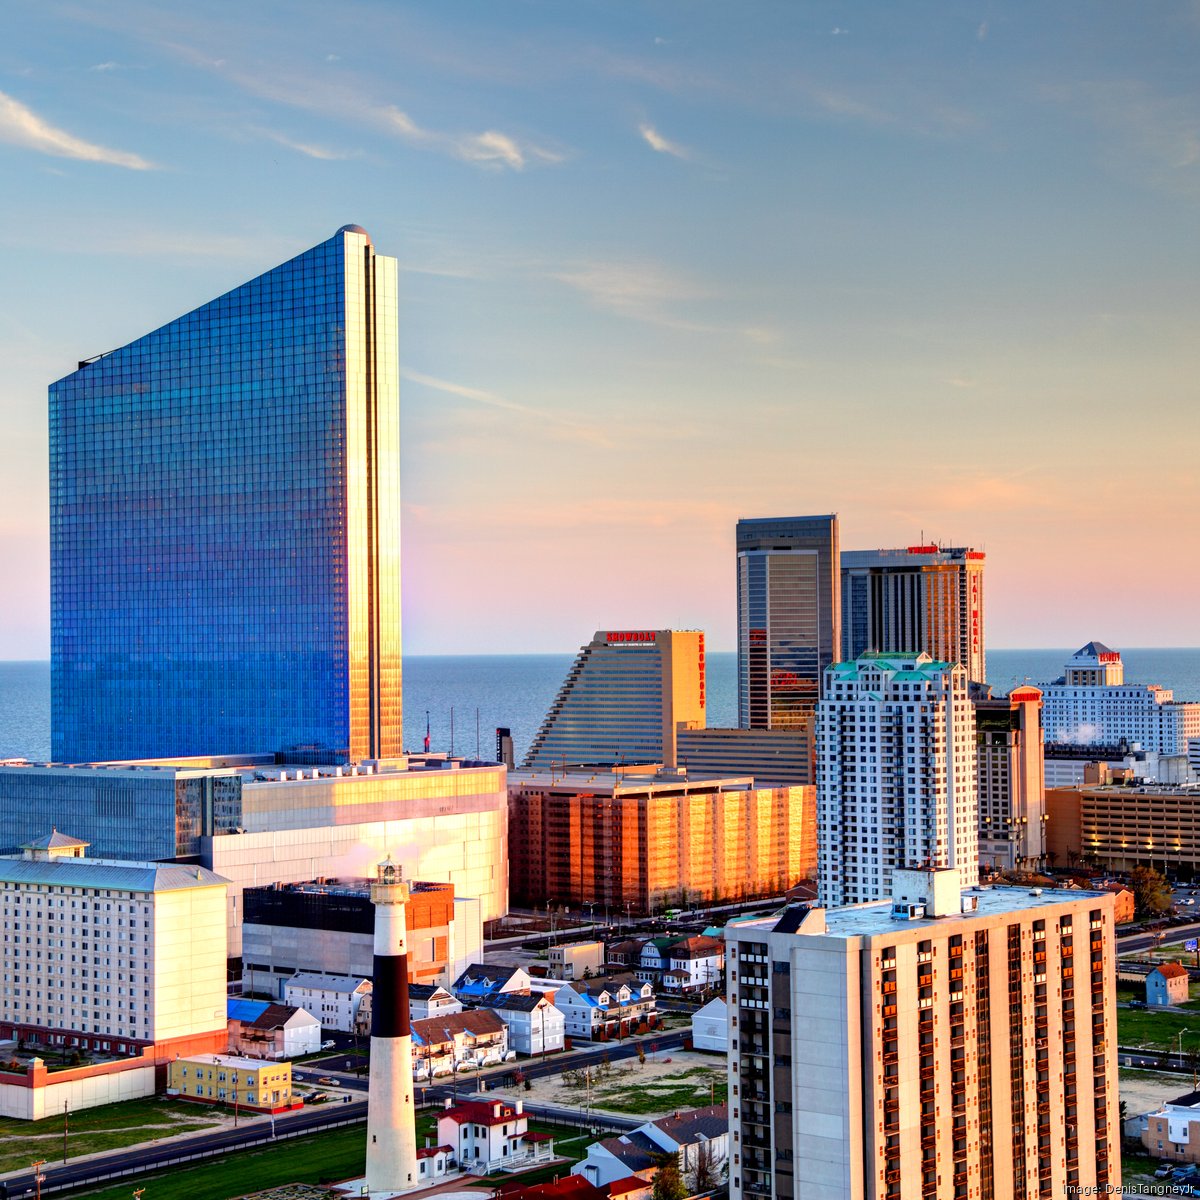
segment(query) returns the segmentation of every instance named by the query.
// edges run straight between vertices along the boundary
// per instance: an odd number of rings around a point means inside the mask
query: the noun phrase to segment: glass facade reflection
[[[823,672],[838,655],[841,618],[838,523],[836,515],[806,517],[747,519],[737,523],[738,649],[739,726],[751,729],[796,729],[807,725],[818,701]]]
[[[326,242],[121,349],[88,362],[50,388],[52,665],[52,751],[57,761],[89,761],[261,750],[308,752],[327,760],[397,755],[401,751],[398,372],[395,259],[376,255],[366,231],[347,226]]]

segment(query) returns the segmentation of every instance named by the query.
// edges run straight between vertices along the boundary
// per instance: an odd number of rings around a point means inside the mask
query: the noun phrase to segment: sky
[[[734,646],[734,523],[738,517],[838,512],[846,550],[938,541],[987,551],[987,642],[994,647],[1196,645],[1200,584],[1200,87],[1200,4],[917,2],[457,2],[116,3],[7,0],[0,54],[0,492],[0,659],[48,657],[47,386],[82,359],[128,342],[357,222],[400,264],[406,651],[417,653],[572,651],[598,628],[704,628],[715,650]]]

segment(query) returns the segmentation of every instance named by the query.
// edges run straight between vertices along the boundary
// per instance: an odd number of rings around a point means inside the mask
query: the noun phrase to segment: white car
[[[325,1050],[330,1050],[335,1049],[336,1043],[333,1039],[322,1041],[320,1049]]]

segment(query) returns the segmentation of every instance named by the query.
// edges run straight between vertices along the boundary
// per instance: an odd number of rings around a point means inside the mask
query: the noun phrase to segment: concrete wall
[[[25,1078],[0,1075],[0,1116],[26,1120],[40,1120],[46,1117],[62,1116],[65,1102],[68,1112],[155,1095],[155,1069],[152,1063],[127,1069],[80,1078],[68,1078],[39,1087],[29,1087]],[[21,1078],[20,1085],[8,1080]],[[47,1075],[48,1080],[54,1080],[55,1075]]]

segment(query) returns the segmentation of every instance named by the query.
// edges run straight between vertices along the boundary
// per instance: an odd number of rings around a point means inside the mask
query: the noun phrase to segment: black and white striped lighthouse
[[[376,867],[376,878],[371,887],[371,898],[375,907],[374,952],[367,1145],[365,1183],[368,1195],[387,1195],[413,1190],[418,1184],[405,911],[410,892],[400,869],[389,857]]]

